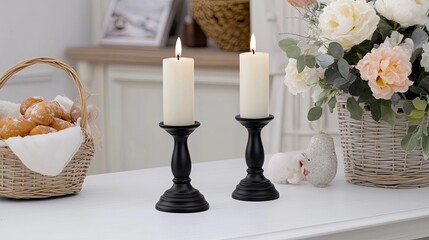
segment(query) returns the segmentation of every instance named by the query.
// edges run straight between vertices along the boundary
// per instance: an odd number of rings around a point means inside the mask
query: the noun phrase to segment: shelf
[[[162,59],[172,57],[174,56],[174,50],[172,47],[166,48],[152,48],[134,47],[112,46],[90,46],[88,47],[73,47],[66,49],[65,56],[70,59],[79,61],[83,61],[105,63],[128,64],[137,64],[160,65],[162,64]],[[195,67],[218,68],[216,67],[238,69],[239,67],[239,53],[233,52],[227,52],[216,49],[208,48],[184,48],[183,53],[183,57],[191,57],[195,59]]]

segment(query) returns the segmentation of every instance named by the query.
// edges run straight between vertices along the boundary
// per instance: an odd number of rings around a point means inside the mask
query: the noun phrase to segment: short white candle
[[[176,46],[176,57],[163,59],[163,120],[165,125],[178,126],[193,125],[195,120],[194,107],[194,59],[181,57],[182,48],[180,38],[177,39]]]
[[[251,42],[251,52],[241,53],[240,56],[240,117],[254,119],[269,117],[269,53],[256,52],[256,43],[254,35],[252,33]]]

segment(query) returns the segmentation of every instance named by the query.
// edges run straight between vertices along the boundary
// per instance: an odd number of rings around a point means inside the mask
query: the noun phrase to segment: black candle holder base
[[[245,201],[265,201],[274,200],[279,198],[279,193],[274,186],[263,174],[264,171],[262,167],[264,162],[264,151],[261,136],[261,129],[275,118],[270,114],[268,117],[259,119],[249,119],[236,116],[236,120],[240,122],[248,131],[249,135],[248,142],[246,148],[245,157],[246,163],[248,167],[247,172],[247,176],[242,180],[240,182],[232,194],[233,199]]]
[[[237,200],[248,201],[265,201],[274,200],[279,198],[279,192],[275,188],[273,184],[267,179],[266,179],[262,173],[252,173],[254,174],[249,173],[243,180],[241,180],[232,194],[232,198]]]
[[[160,199],[156,205],[156,209],[160,211],[166,212],[179,213],[187,213],[200,212],[205,211],[209,209],[209,205],[202,194],[189,183],[181,184],[175,184],[168,190],[162,195]]]
[[[201,124],[196,121],[193,125],[183,126],[173,126],[165,125],[162,121],[159,126],[167,131],[174,139],[174,146],[171,164],[172,172],[174,176],[173,182],[173,186],[164,193],[156,205],[156,209],[160,211],[175,213],[191,213],[205,211],[209,209],[209,204],[198,190],[192,187],[190,176],[192,164],[187,144],[188,136]]]

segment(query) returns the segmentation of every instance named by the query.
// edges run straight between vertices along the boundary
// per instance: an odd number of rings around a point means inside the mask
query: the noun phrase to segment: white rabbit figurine
[[[273,183],[284,184],[290,183],[291,184],[297,184],[301,182],[301,181],[305,179],[304,173],[302,167],[302,161],[304,158],[301,151],[290,151],[292,152],[280,153],[274,154],[271,159],[269,163],[268,170],[268,177]]]

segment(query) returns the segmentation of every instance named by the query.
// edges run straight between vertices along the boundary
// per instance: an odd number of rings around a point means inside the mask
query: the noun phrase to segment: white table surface
[[[126,240],[143,239],[290,239],[412,239],[429,235],[429,188],[405,190],[383,189],[358,186],[346,183],[341,170],[328,188],[316,188],[306,183],[299,185],[275,185],[280,193],[280,199],[267,202],[244,202],[231,199],[231,194],[239,180],[244,177],[246,167],[243,159],[194,164],[191,176],[193,185],[203,193],[210,204],[209,211],[191,214],[175,214],[156,211],[154,206],[163,192],[171,186],[171,173],[168,167],[98,175],[87,177],[82,192],[75,196],[43,200],[16,200],[0,199],[0,240],[61,239],[91,240],[100,239],[105,240],[122,239]]]

